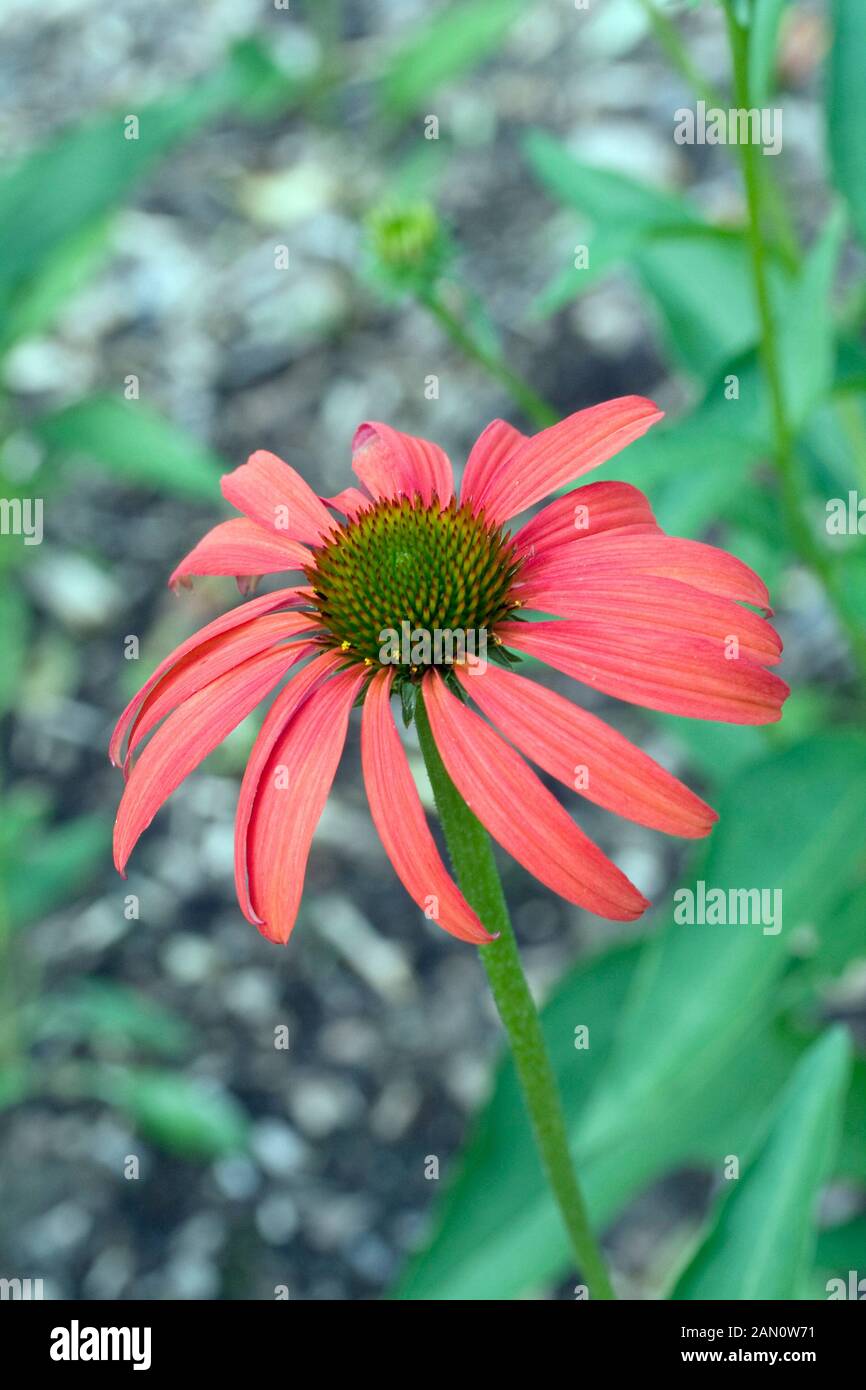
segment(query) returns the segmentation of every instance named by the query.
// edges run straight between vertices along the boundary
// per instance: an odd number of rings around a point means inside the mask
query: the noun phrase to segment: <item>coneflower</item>
[[[504,529],[512,518],[621,450],[662,416],[651,400],[629,396],[586,409],[528,439],[502,420],[490,423],[471,451],[457,498],[449,460],[438,446],[373,422],[355,434],[353,468],[363,486],[321,500],[295,470],[261,450],[222,480],[223,495],[245,515],[214,527],[180,563],[169,580],[176,587],[201,574],[235,575],[246,591],[257,576],[296,570],[306,582],[248,601],[204,628],[167,657],[122,713],[110,753],[129,775],[115,829],[115,862],[122,873],[138,837],[179,782],[288,675],[268,712],[243,778],[236,821],[236,886],[243,913],[272,941],[287,942],[296,919],[311,841],[336,771],[353,705],[362,701],[362,770],[371,812],[388,856],[409,894],[446,930],[473,943],[492,939],[445,869],[427,826],[390,706],[395,695],[411,714],[420,691],[432,734],[450,778],[480,821],[509,853],[556,893],[605,918],[632,919],[648,905],[642,895],[574,822],[521,756],[610,811],[673,835],[706,835],[716,814],[692,792],[603,721],[507,666],[526,653],[601,691],[650,708],[707,719],[757,724],[778,719],[788,687],[766,668],[780,659],[781,645],[772,625],[744,604],[770,612],[766,587],[745,564],[717,548],[663,534],[643,493],[622,482],[593,483],[558,497],[512,535]],[[481,633],[492,660],[469,660],[383,646],[385,633]],[[555,617],[524,621],[534,611]]]
[[[115,827],[115,861],[122,874],[137,838],[180,782],[256,705],[280,686],[253,747],[242,782],[235,829],[235,884],[243,913],[271,940],[286,943],[296,920],[311,841],[339,764],[352,708],[360,702],[363,775],[373,820],[399,879],[428,916],[459,938],[477,944],[506,1031],[544,1169],[588,1288],[602,1300],[616,1296],[571,1163],[565,1120],[538,1015],[522,970],[486,829],[510,854],[557,894],[607,918],[635,919],[648,904],[640,892],[581,830],[524,759],[611,811],[668,833],[697,838],[709,832],[716,814],[682,783],[595,716],[509,667],[528,654],[601,691],[647,707],[699,718],[754,724],[777,720],[789,688],[766,668],[779,660],[782,644],[764,615],[772,611],[764,584],[743,562],[711,546],[664,535],[641,491],[619,482],[596,482],[558,497],[512,535],[504,529],[513,518],[623,449],[662,417],[654,403],[633,395],[586,409],[528,439],[504,421],[492,421],[471,450],[458,499],[449,460],[438,446],[371,422],[355,434],[353,466],[361,485],[322,500],[288,464],[263,451],[223,479],[223,494],[244,515],[212,529],[172,573],[173,587],[202,574],[234,575],[247,594],[260,575],[295,570],[305,582],[247,602],[192,636],[164,661],[120,717],[110,752],[128,776]],[[391,709],[395,697],[418,734],[459,886],[447,872],[431,835]],[[436,636],[465,638],[447,652]]]

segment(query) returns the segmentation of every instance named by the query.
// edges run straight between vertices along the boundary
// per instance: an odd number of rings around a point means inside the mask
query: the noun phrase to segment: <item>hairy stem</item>
[[[449,851],[461,889],[489,931],[500,933],[496,942],[478,949],[508,1040],[545,1174],[565,1225],[577,1264],[593,1299],[612,1300],[615,1296],[606,1266],[593,1232],[568,1148],[567,1131],[559,1092],[536,1007],[520,963],[519,955],[489,837],[452,782],[436,747],[421,694],[415,710],[418,735]]]

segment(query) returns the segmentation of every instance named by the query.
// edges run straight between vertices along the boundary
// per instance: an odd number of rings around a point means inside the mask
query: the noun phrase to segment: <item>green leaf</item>
[[[47,254],[38,271],[20,286],[0,327],[0,355],[19,339],[36,334],[51,324],[64,303],[85,284],[106,257],[109,249],[108,224],[106,220],[96,220],[73,233],[58,247]]]
[[[6,711],[15,703],[18,692],[18,685],[26,656],[30,619],[29,611],[20,591],[8,577],[0,587],[0,652],[2,656],[0,663],[0,712]],[[26,548],[22,545],[21,549],[26,555]]]
[[[30,1091],[30,1068],[24,1063],[11,1063],[0,1067],[0,1111],[16,1105],[26,1098]]]
[[[848,1283],[850,1271],[855,1271],[857,1281],[866,1278],[866,1213],[862,1213],[846,1222],[823,1230],[819,1233],[815,1258],[816,1268],[837,1278],[842,1278],[846,1286],[845,1293],[849,1296]],[[861,1299],[866,1291],[865,1286],[857,1295]],[[829,1295],[834,1292],[825,1286],[825,1293]],[[837,1297],[841,1291],[836,1288]]]
[[[850,1063],[850,1045],[844,1028],[834,1028],[811,1047],[799,1063],[780,1097],[765,1144],[722,1203],[712,1230],[678,1280],[672,1295],[675,1300],[791,1300],[797,1298],[811,1264],[815,1243],[815,1208],[820,1189],[827,1177],[838,1138]]]
[[[661,315],[664,337],[684,368],[705,382],[712,380],[726,362],[757,342],[759,327],[750,275],[748,251],[742,236],[706,227],[696,232],[671,233],[649,237],[635,249],[635,266],[640,281]]]
[[[840,1175],[858,1180],[861,1184],[866,1183],[866,1063],[858,1056],[854,1064],[852,1080],[847,1101],[837,1168]]]
[[[767,106],[775,89],[777,55],[781,20],[789,0],[754,0],[751,17],[748,59],[749,87],[753,105],[759,107]]]
[[[285,64],[277,59],[266,41],[254,35],[239,40],[232,45],[224,63],[204,81],[213,85],[212,98],[218,111],[223,107],[234,110],[243,120],[266,121],[280,115],[295,105],[308,89],[314,90],[321,79],[320,73],[306,73],[306,59],[300,59],[298,68],[293,72],[290,63]]]
[[[577,295],[618,262],[629,265],[660,316],[663,336],[685,369],[708,384],[726,363],[756,343],[759,333],[749,254],[742,232],[708,225],[683,199],[671,193],[578,161],[556,140],[540,132],[532,132],[523,145],[534,174],[557,200],[576,209],[594,225],[593,236],[584,239],[591,250],[588,269],[563,271],[532,308],[534,313],[556,311],[571,295]],[[780,294],[788,282],[773,260],[768,267],[771,284]]]
[[[859,547],[841,554],[834,562],[840,586],[842,603],[852,622],[862,627],[863,623],[863,616],[866,611],[866,555]]]
[[[481,1289],[488,1274],[495,1275],[490,1297],[501,1296],[502,1284],[495,1274],[495,1256],[489,1248],[503,1232],[514,1232],[514,1217],[530,1204],[550,1204],[512,1061],[507,1055],[498,1069],[491,1098],[473,1129],[455,1181],[449,1187],[438,1211],[437,1229],[427,1249],[412,1262],[396,1294],[403,1298],[480,1296],[465,1289]],[[582,962],[559,987],[543,1010],[542,1021],[568,1113],[579,1113],[609,1051],[641,948],[634,944]],[[589,1030],[589,1047],[579,1051],[575,1046],[575,1026],[584,1024]],[[518,1235],[518,1248],[527,1248]]]
[[[99,1069],[93,1079],[94,1092],[102,1099],[127,1112],[143,1135],[168,1150],[188,1158],[208,1159],[238,1151],[245,1147],[248,1134],[248,1118],[238,1103],[225,1091],[179,1073],[149,1069],[105,1069]]]
[[[807,419],[814,407],[829,394],[833,381],[835,365],[835,333],[832,312],[832,290],[846,227],[845,212],[840,204],[832,211],[808,256],[799,277],[784,289],[776,288],[777,336],[783,387],[786,395],[789,419],[798,427]]]
[[[602,235],[596,234],[579,243],[587,246],[587,265],[579,268],[574,264],[575,252],[570,247],[568,263],[533,301],[527,315],[530,321],[544,319],[558,312],[568,304],[592,288],[626,261],[634,250],[636,239],[632,230],[627,226],[612,232],[607,227]]]
[[[534,173],[557,201],[574,208],[593,222],[613,229],[631,227],[636,235],[657,230],[678,230],[706,225],[688,203],[675,194],[578,160],[559,141],[542,131],[534,130],[528,134],[523,143],[524,152]]]
[[[7,861],[18,857],[26,851],[28,840],[35,841],[41,837],[45,822],[50,814],[51,800],[46,787],[24,782],[13,785],[4,791],[3,813],[0,817],[0,861]]]
[[[749,765],[764,756],[767,750],[766,738],[761,728],[683,719],[677,716],[654,712],[652,718],[664,731],[666,736],[676,741],[687,755],[690,766],[708,780],[714,791],[741,774]]]
[[[816,928],[816,950],[807,962],[808,971],[818,979],[831,979],[843,971],[851,960],[866,958],[866,884],[861,883],[844,896],[831,915]]]
[[[598,477],[630,482],[649,494],[659,522],[666,530],[696,534],[704,520],[717,521],[720,515],[727,516],[752,490],[744,486],[752,466],[766,457],[765,419],[760,384],[750,357],[745,365],[739,360],[726,364],[724,374],[737,373],[740,393],[738,399],[726,399],[725,379],[721,376],[709,386],[702,402],[689,415],[662,423],[596,471]],[[708,512],[707,492],[721,501],[715,512]],[[698,475],[713,482],[689,482]],[[727,482],[727,498],[721,488],[721,479]],[[695,470],[695,458],[701,458],[701,470]]]
[[[65,994],[45,997],[31,1009],[25,1021],[28,1032],[37,1041],[64,1038],[100,1044],[107,1042],[128,1048],[137,1047],[165,1056],[176,1056],[184,1050],[190,1040],[190,1031],[185,1021],[139,992],[106,980],[95,979],[82,982]]]
[[[707,529],[724,515],[730,501],[732,486],[747,485],[748,465],[756,461],[757,451],[750,442],[717,436],[710,441],[707,456],[702,456],[704,465],[701,469],[682,473],[676,478],[662,485],[653,499],[653,509],[660,524],[666,532],[678,536],[702,539]],[[718,463],[719,456],[731,455],[731,467],[727,469]]]
[[[810,480],[816,496],[822,500],[819,516],[820,526],[824,526],[827,518],[826,501],[831,497],[847,499],[849,490],[856,490],[859,481],[857,461],[852,444],[852,435],[858,439],[860,457],[866,457],[866,395],[845,391],[813,410],[800,436],[800,450],[808,466]]]
[[[5,887],[9,916],[15,926],[20,927],[38,919],[84,890],[99,866],[110,852],[110,824],[100,815],[86,815],[41,832],[27,843],[10,869]]]
[[[170,149],[228,108],[247,110],[265,85],[266,72],[272,74],[268,90],[273,98],[274,68],[258,45],[243,42],[215,70],[176,95],[161,101],[103,115],[88,123],[56,134],[46,146],[28,155],[0,180],[0,224],[3,228],[3,255],[0,259],[0,322],[9,314],[26,317],[33,314],[33,297],[57,299],[56,277],[68,277],[70,268],[59,268],[65,250],[85,246],[88,239]],[[126,138],[128,115],[138,118],[137,138]],[[32,281],[43,274],[56,283],[49,289]]]
[[[167,420],[139,402],[132,402],[106,395],[86,398],[54,414],[43,416],[33,427],[35,433],[58,455],[81,457],[100,466],[125,482],[159,490],[168,493],[216,503],[219,497],[219,475],[229,467],[222,459]]]
[[[833,41],[830,49],[825,102],[830,155],[835,185],[847,200],[854,225],[861,240],[866,244],[866,83],[863,76],[863,56],[866,51],[866,8],[861,0],[831,0]]]
[[[860,851],[859,826],[866,815],[866,786],[861,774],[866,738],[828,735],[762,760],[726,788],[719,801],[720,820],[703,877],[712,886],[781,886],[786,919],[780,936],[763,935],[760,927],[669,926],[643,951],[633,985],[621,978],[616,988],[593,977],[607,957],[574,973],[542,1016],[553,1062],[564,1091],[570,1134],[595,1227],[612,1219],[627,1200],[673,1166],[703,1161],[721,1172],[726,1152],[745,1154],[754,1143],[769,1104],[803,1048],[801,1039],[771,1020],[774,991],[788,959],[788,938],[800,921],[821,922],[850,877]],[[571,1265],[560,1221],[537,1168],[506,1061],[493,1098],[499,1118],[483,1117],[429,1245],[413,1262],[397,1292],[405,1298],[507,1299],[562,1275]],[[573,1027],[588,1020],[592,1042],[588,1054],[573,1051]],[[591,1068],[592,1094],[574,1086],[575,1060]],[[857,1172],[862,1156],[854,1123],[847,1168]],[[606,1009],[614,1009],[616,1042],[610,1056]],[[821,836],[815,835],[815,815],[820,804]]]
[[[602,1088],[591,1104],[584,1122],[590,1135],[607,1136],[627,1129],[634,1112],[658,1105],[671,1085],[698,1095],[704,1071],[750,1026],[785,967],[793,935],[800,926],[820,925],[831,913],[853,879],[860,855],[859,827],[866,821],[866,736],[825,733],[753,765],[724,790],[718,804],[720,817],[698,876],[710,889],[764,889],[781,894],[782,929],[775,934],[771,925],[725,926],[675,924],[647,953],[642,986],[622,1022],[619,1045]],[[816,834],[816,806],[820,806],[820,834]],[[827,875],[826,863],[834,864],[834,874]]]
[[[500,1118],[488,1132],[486,1115],[477,1126],[454,1186],[447,1191],[430,1242],[412,1261],[395,1293],[407,1299],[487,1299],[515,1297],[567,1275],[573,1262],[559,1215],[540,1172],[509,1060],[503,1062],[500,1077],[509,1078],[500,1106]],[[753,1147],[768,1106],[802,1051],[801,1040],[777,1024],[760,1023],[712,1070],[707,1070],[697,1098],[672,1087],[656,1110],[636,1115],[626,1144],[618,1134],[610,1144],[589,1150],[579,1129],[583,1093],[565,1100],[576,1161],[594,1226],[602,1229],[642,1188],[673,1167],[703,1165],[721,1170],[725,1154],[734,1151],[746,1154]],[[599,1011],[590,1014],[576,1002],[569,1012],[569,979],[560,993],[564,1025],[554,1033],[544,1012],[545,1030],[560,1086],[567,1089],[574,1075],[573,1027],[589,1017],[593,1049],[599,1040]],[[604,1063],[610,1035],[600,1035],[605,1046],[596,1062]],[[612,1003],[622,1008],[622,994],[612,992]],[[596,1064],[589,1080],[598,1078]]]
[[[511,25],[525,10],[521,0],[462,0],[449,6],[421,26],[389,58],[387,67],[381,78],[380,99],[382,107],[393,116],[407,116],[428,104],[440,86],[472,69],[498,48]]]
[[[403,723],[408,728],[414,719],[419,687],[408,681],[404,681],[400,686],[400,693]]]

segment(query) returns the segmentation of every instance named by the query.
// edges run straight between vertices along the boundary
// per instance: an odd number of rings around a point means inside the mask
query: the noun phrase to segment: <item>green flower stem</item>
[[[676,24],[664,13],[658,9],[655,0],[639,0],[656,40],[673,66],[685,80],[698,97],[711,107],[721,105],[718,94],[709,81],[694,62]]]
[[[435,288],[431,287],[418,294],[419,301],[431,314],[445,331],[454,344],[470,358],[479,364],[508,391],[530,420],[541,430],[559,422],[561,416],[551,405],[535,392],[527,382],[510,368],[503,359],[480,344],[460,319],[441,299]]]
[[[616,1297],[601,1253],[591,1228],[586,1207],[572,1164],[560,1096],[538,1016],[521,964],[490,842],[486,832],[454,786],[438,752],[420,692],[415,713],[419,739],[449,852],[463,893],[489,931],[499,933],[498,941],[478,949],[508,1039],[545,1173],[564,1222],[574,1255],[592,1298],[608,1301]]]
[[[744,180],[749,218],[748,233],[755,296],[761,329],[760,356],[769,391],[775,439],[775,463],[779,477],[782,506],[787,526],[795,548],[821,581],[843,627],[847,630],[854,658],[862,676],[866,681],[866,635],[849,605],[829,556],[817,540],[801,508],[800,499],[806,490],[787,407],[776,339],[776,328],[768,284],[762,232],[763,195],[761,157],[757,146],[748,141],[738,146]],[[751,108],[748,54],[749,29],[736,18],[731,0],[724,0],[733,64],[735,100],[739,108]]]

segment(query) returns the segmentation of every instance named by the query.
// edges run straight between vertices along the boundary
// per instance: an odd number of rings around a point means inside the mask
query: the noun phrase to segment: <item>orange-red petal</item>
[[[235,821],[235,852],[234,859],[236,892],[241,909],[247,920],[258,926],[262,924],[252,905],[248,879],[249,829],[261,780],[275,746],[283,734],[292,717],[313,692],[340,668],[343,658],[340,652],[328,651],[320,654],[292,679],[275,698],[252,748],[241,784]]]
[[[718,815],[693,792],[604,721],[535,681],[491,663],[484,668],[454,668],[465,690],[491,722],[528,757],[550,775],[593,802],[621,816],[670,834],[696,839],[708,834]]]
[[[363,710],[361,742],[363,774],[372,817],[386,852],[401,882],[414,901],[440,926],[458,938],[479,945],[493,940],[448,874],[432,837],[390,708],[390,699],[393,670],[381,670],[373,679],[366,693]]]
[[[755,606],[771,615],[772,611],[766,586],[757,574],[733,554],[705,543],[661,534],[626,534],[609,532],[581,540],[527,560],[519,578],[522,585],[541,580],[548,584],[566,584],[583,576],[615,579],[647,573],[681,581],[701,590]]]
[[[778,720],[789,689],[785,682],[745,656],[727,660],[714,640],[683,634],[646,631],[617,624],[587,619],[566,619],[552,622],[502,623],[496,630],[505,643],[516,650],[531,655],[594,688],[621,699],[653,709],[703,719],[746,724],[762,724]]]
[[[637,396],[627,396],[599,404],[580,411],[533,436],[514,452],[508,455],[473,498],[479,509],[483,507],[489,520],[500,525],[551,493],[609,459],[647,431],[663,414],[651,400]]]
[[[524,607],[566,618],[585,618],[630,627],[645,633],[688,633],[714,641],[726,652],[748,657],[762,665],[774,665],[781,659],[782,643],[776,631],[768,621],[731,599],[708,593],[680,581],[649,574],[620,576],[607,573],[601,577],[590,571],[585,577],[564,581],[530,579],[522,591]]]
[[[132,769],[121,800],[114,828],[114,862],[122,875],[132,849],[161,806],[190,772],[240,723],[280,680],[290,662],[286,652],[279,647],[254,657],[222,675],[192,696],[166,719],[146,746]]]
[[[461,485],[461,503],[473,502],[483,496],[509,458],[527,441],[528,437],[506,421],[496,418],[486,427],[473,446],[468,458]],[[478,511],[480,503],[473,509]]]
[[[259,449],[249,457],[248,461],[221,479],[222,495],[235,507],[266,530],[288,539],[315,545],[321,541],[335,525],[324,503],[295,469],[272,453]]]
[[[648,500],[640,490],[627,483],[606,481],[585,485],[557,498],[540,511],[516,533],[515,540],[520,552],[540,557],[559,546],[612,530],[630,533],[652,532],[659,530]]]
[[[293,588],[279,590],[242,604],[220,616],[193,634],[161,661],[149,678],[130,700],[117,722],[109,746],[109,756],[114,765],[121,766],[123,742],[141,704],[167,672],[175,665],[213,639],[274,610],[290,607],[304,601],[304,591]]]
[[[261,775],[250,820],[247,851],[250,900],[263,935],[283,945],[289,938],[297,916],[312,837],[329,793],[343,748],[350,711],[366,674],[363,668],[351,668],[332,677],[303,702],[275,743]]]
[[[603,917],[632,921],[649,905],[644,897],[575,823],[519,755],[491,727],[448,692],[439,674],[430,672],[423,679],[425,705],[436,744],[448,772],[465,801],[497,841],[532,874],[559,895]]]
[[[373,497],[378,500],[419,495],[424,505],[430,506],[435,496],[444,507],[454,494],[452,469],[449,458],[440,447],[428,441],[396,430],[380,422],[370,421],[361,424],[354,434],[352,468]]]
[[[355,487],[349,486],[334,496],[322,499],[328,506],[341,513],[351,521],[355,520],[359,514],[373,505],[372,498]]]
[[[193,549],[180,561],[169,578],[168,585],[176,590],[181,583],[189,587],[188,581],[191,576],[217,575],[250,576],[301,570],[312,562],[312,554],[306,547],[244,518],[236,518],[219,524],[206,533]]]
[[[164,717],[211,681],[253,656],[291,638],[313,631],[320,625],[317,618],[295,612],[280,612],[264,615],[246,624],[219,635],[200,645],[174,665],[144,700],[131,726],[123,771],[128,772],[135,749],[147,735]],[[284,647],[287,667],[296,663],[310,648],[309,643],[291,643]]]

